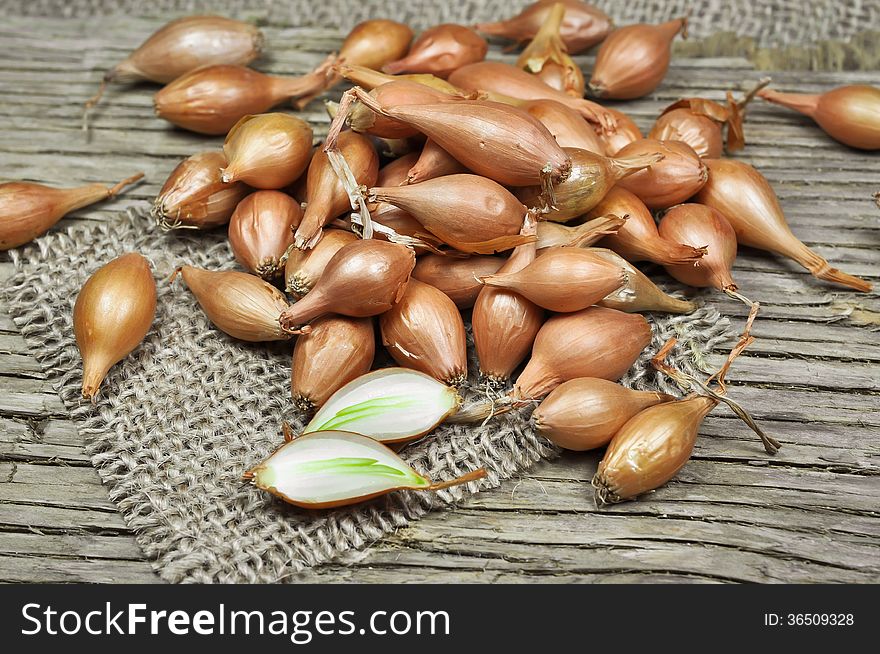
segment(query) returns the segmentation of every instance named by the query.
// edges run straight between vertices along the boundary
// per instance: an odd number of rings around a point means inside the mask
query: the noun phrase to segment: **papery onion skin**
[[[696,114],[686,108],[679,108],[663,114],[658,118],[648,135],[648,139],[660,141],[678,141],[686,143],[702,158],[718,158],[722,156],[724,149],[721,127],[718,123],[707,116]]]
[[[513,291],[547,310],[558,312],[573,312],[587,308],[622,286],[627,280],[625,270],[584,249],[565,247],[544,249],[534,261],[519,271],[485,276],[481,280],[485,285]]]
[[[627,190],[616,186],[606,196],[587,216],[592,219],[611,213],[618,215],[628,215],[627,220],[615,234],[607,236],[600,241],[600,245],[610,248],[631,262],[650,261],[661,264],[693,263],[703,255],[702,251],[661,237],[650,211],[640,199]]]
[[[220,178],[220,170],[227,165],[226,155],[219,151],[207,151],[193,155],[183,161],[172,171],[154,202],[150,213],[164,230],[180,227],[202,229],[208,229],[227,224],[235,209],[251,190],[240,181],[225,185]]]
[[[428,73],[444,78],[461,66],[483,60],[488,49],[488,43],[470,28],[455,24],[441,24],[425,30],[413,43],[407,56],[387,64],[383,67],[383,71],[390,74],[411,73]]]
[[[673,297],[665,293],[637,268],[627,261],[621,256],[612,250],[603,248],[589,248],[589,251],[624,269],[627,275],[627,281],[623,286],[602,299],[597,305],[629,313],[658,312],[680,314],[686,314],[694,311],[698,308],[695,303]]]
[[[105,80],[132,81],[144,79],[159,83],[166,84],[191,71],[204,66],[221,64],[246,65],[261,54],[264,38],[260,30],[256,27],[247,23],[219,16],[188,16],[170,22],[152,35],[123,61],[105,75]]]
[[[413,33],[410,27],[402,23],[386,19],[371,19],[359,23],[349,32],[340,49],[337,59],[338,66],[352,66],[379,71],[384,65],[405,55],[413,38]],[[327,79],[324,91],[329,91],[345,79],[339,74],[337,66],[337,72]],[[300,109],[321,92],[317,91],[311,95],[301,98],[297,105]]]
[[[243,66],[225,65],[216,65],[192,71],[178,78],[154,95],[154,110],[158,116],[180,127],[199,133],[213,135],[226,134],[243,116],[262,113],[287,100],[309,94],[315,89],[322,88],[327,74],[323,68],[301,77],[282,77],[267,75]]]
[[[468,173],[468,169],[438,145],[429,139],[424,146],[418,160],[410,169],[407,174],[406,183],[415,184],[439,177],[450,175]]]
[[[395,21],[384,19],[371,19],[360,23],[353,28],[346,38],[339,52],[339,60],[344,63],[362,66],[380,71],[384,65],[401,57],[407,52],[413,37],[413,31],[406,25]]]
[[[396,107],[408,105],[418,105],[448,102],[463,99],[463,96],[453,95],[416,82],[405,80],[395,80],[376,87],[368,93],[379,105]],[[398,139],[412,137],[420,134],[419,130],[407,124],[374,112],[362,104],[356,104],[352,109],[347,121],[354,131],[384,138]]]
[[[564,382],[545,397],[532,415],[537,433],[562,448],[574,451],[585,451],[605,446],[627,421],[642,410],[660,403],[672,401],[674,397],[660,392],[630,390],[614,382],[596,378],[579,378]]]
[[[133,183],[143,177],[142,173],[125,180],[112,187],[97,183],[74,188],[55,189],[41,184],[26,182],[9,182],[0,184],[0,251],[4,251],[24,244],[45,233],[66,215],[76,210],[114,196],[126,185]]]
[[[576,98],[582,98],[585,91],[585,81],[581,70],[571,57],[560,34],[560,30],[566,11],[565,4],[555,3],[535,36],[522,52],[516,62],[517,66],[539,77],[550,86]]]
[[[481,374],[491,385],[505,385],[513,372],[529,354],[536,336],[544,321],[544,310],[520,295],[504,289],[485,286],[478,295],[472,313],[472,328],[475,347]],[[499,270],[498,274],[510,274],[518,272],[535,260],[536,254],[536,242],[530,242],[517,247]],[[523,235],[532,235],[537,228],[530,214],[524,223],[522,230]]]
[[[562,148],[576,148],[602,155],[606,153],[605,146],[592,128],[584,120],[581,115],[569,107],[554,100],[543,99],[530,101],[522,104],[521,108],[545,125]]]
[[[872,286],[869,282],[831,267],[827,261],[804,245],[791,231],[775,193],[769,183],[755,168],[741,161],[727,159],[705,160],[709,170],[709,181],[695,197],[695,201],[716,209],[725,216],[735,231],[739,244],[772,252],[791,258],[810,271],[815,277],[864,292],[870,291]]]
[[[295,297],[301,297],[310,291],[321,276],[327,264],[342,247],[359,239],[352,231],[337,229],[326,229],[322,238],[315,247],[309,250],[294,249],[289,252],[285,267],[285,278],[286,290]]]
[[[615,185],[620,183],[623,178],[637,174],[654,165],[662,163],[663,155],[656,151],[652,152],[647,148],[633,155],[628,155],[623,152],[618,157],[610,158],[584,150],[564,148],[572,163],[571,172],[566,180],[558,184],[554,189],[555,202],[554,208],[542,215],[542,219],[563,222],[584,215],[595,207]],[[540,206],[542,189],[538,187],[526,187],[516,190],[516,195],[521,202],[530,208]]]
[[[234,271],[212,271],[184,265],[179,270],[187,286],[196,298],[209,320],[220,330],[237,339],[250,342],[263,342],[289,339],[289,335],[282,330],[278,324],[279,315],[289,306],[286,297],[273,286],[251,274]]]
[[[531,358],[514,385],[513,397],[517,399],[540,399],[565,381],[582,377],[594,377],[615,381],[623,377],[651,341],[651,328],[640,314],[629,314],[602,307],[590,307],[578,312],[553,316],[543,326],[536,337]]]
[[[506,261],[501,256],[481,255],[459,258],[430,254],[419,258],[411,277],[433,286],[445,293],[456,305],[461,310],[466,310],[473,306],[483,286],[478,280],[481,277],[496,273]]]
[[[540,0],[528,6],[519,14],[509,19],[500,22],[482,23],[475,26],[477,30],[490,35],[506,38],[519,42],[530,40],[534,37],[557,1],[565,5],[566,9],[560,33],[569,53],[574,54],[580,53],[601,42],[612,31],[612,21],[606,14],[589,4],[578,0]]]
[[[712,287],[723,291],[727,290],[736,291],[738,287],[732,277],[731,270],[737,255],[737,240],[735,231],[723,214],[710,207],[694,203],[674,206],[664,214],[659,226],[659,233],[665,238],[696,247],[706,247],[707,253],[695,264],[668,265],[664,267],[670,275],[680,282],[696,287]]]
[[[301,222],[295,233],[295,246],[300,249],[308,249],[314,247],[320,239],[323,227],[332,219],[351,210],[350,199],[322,147],[315,152],[309,165],[307,185],[306,209]],[[371,142],[367,137],[352,131],[345,131],[340,134],[338,140],[339,152],[345,159],[358,183],[368,187],[374,184],[379,172],[379,158]]]
[[[375,336],[372,318],[352,318],[330,315],[315,320],[311,325],[311,332],[297,337],[292,356],[291,393],[294,404],[303,412],[308,412],[323,405],[330,396],[349,382],[368,372],[372,365],[375,352]]]
[[[417,370],[453,386],[463,383],[467,376],[466,332],[459,310],[446,294],[432,286],[411,278],[402,299],[379,317],[379,323],[383,344],[399,366]]]
[[[601,140],[605,147],[605,154],[608,156],[616,156],[621,150],[632,142],[640,140],[644,138],[642,132],[631,118],[624,113],[613,108],[606,107],[606,110],[612,114],[616,121],[616,128],[612,133],[604,130],[597,130],[597,136]]]
[[[236,260],[251,272],[265,279],[272,279],[282,272],[282,256],[293,243],[293,230],[302,218],[302,212],[299,203],[289,196],[278,191],[268,191],[264,190],[255,192],[244,199],[237,207],[230,221],[228,235],[230,245]]]
[[[525,112],[515,107],[494,102],[464,100],[455,102],[424,105],[391,107],[377,104],[368,97],[359,96],[360,100],[374,110],[417,128],[470,170],[502,184],[513,186],[540,184],[546,179],[561,181],[570,173],[571,162],[550,133],[542,124]],[[505,166],[498,166],[497,161],[505,161]]]
[[[313,133],[311,127],[300,118],[283,113],[268,113],[245,116],[229,131],[223,147],[228,163],[221,171],[221,180],[227,184],[237,180],[259,189],[281,189],[294,182],[306,169],[310,161]]]
[[[668,69],[671,57],[671,44],[677,34],[686,29],[687,21],[685,17],[657,25],[647,24],[630,25],[617,29],[606,38],[599,49],[589,87],[596,97],[621,100],[640,98],[654,91],[663,80]]]
[[[449,81],[456,86],[471,92],[488,92],[523,101],[543,99],[555,100],[577,111],[587,120],[613,132],[616,122],[613,114],[600,105],[586,99],[573,97],[548,85],[538,77],[512,65],[494,61],[485,61],[461,67],[449,76]]]
[[[680,400],[656,405],[643,410],[630,419],[613,437],[593,479],[598,505],[624,501],[660,487],[674,477],[690,458],[703,418],[717,406],[717,401],[711,398],[692,395]]]
[[[866,150],[880,150],[880,88],[867,85],[851,85],[833,89],[822,94],[781,93],[768,89],[760,90],[757,95],[767,101],[787,107],[811,117],[827,133],[833,138],[851,147]]]
[[[512,194],[499,184],[477,175],[461,174],[436,178],[419,184],[394,187],[378,187],[370,189],[371,199],[390,203],[408,212],[428,230],[444,242],[461,251],[486,254],[511,248],[527,240],[518,234],[527,210]]]
[[[412,249],[398,244],[372,239],[355,241],[341,248],[329,261],[321,277],[309,293],[284,312],[281,317],[281,327],[290,332],[329,312],[352,317],[367,317],[384,313],[397,303],[403,295],[415,264],[415,255]]]
[[[105,377],[111,367],[125,357],[143,341],[154,319],[156,307],[156,286],[148,261],[138,253],[127,253],[106,264],[90,276],[78,294],[73,311],[73,330],[83,362],[82,396],[94,400]]]
[[[647,169],[637,172],[620,181],[617,185],[637,195],[649,209],[663,209],[686,201],[701,189],[708,178],[707,168],[697,153],[687,144],[677,141],[660,142],[649,139],[644,139],[632,143],[618,152],[616,158],[632,157],[657,152],[664,155],[663,160]]]
[[[550,221],[540,221],[537,226],[537,249],[540,250],[551,247],[587,247],[609,234],[616,233],[628,218],[610,214],[580,224],[571,226]]]

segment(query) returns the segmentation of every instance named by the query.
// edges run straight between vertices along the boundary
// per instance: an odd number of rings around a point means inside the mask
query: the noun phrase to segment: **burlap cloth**
[[[0,14],[85,17],[120,13],[138,15],[158,15],[212,11],[235,15],[260,17],[271,23],[348,29],[365,18],[386,17],[406,22],[420,29],[442,22],[472,22],[494,20],[512,15],[531,0],[194,0],[0,0]],[[590,0],[620,24],[639,22],[658,22],[690,12],[690,32],[695,39],[703,39],[724,30],[734,31],[741,37],[749,37],[762,47],[801,46],[827,40],[845,40],[862,31],[880,28],[880,0]]]
[[[162,234],[144,214],[133,212],[114,221],[52,233],[12,254],[17,269],[6,290],[15,322],[37,356],[88,443],[88,452],[128,524],[137,532],[138,541],[160,575],[170,581],[276,581],[297,570],[329,560],[341,551],[362,547],[430,510],[459,499],[478,485],[436,493],[398,493],[355,508],[310,512],[290,507],[241,481],[241,474],[279,446],[281,420],[303,425],[289,398],[290,345],[254,345],[236,341],[213,327],[183,284],[166,282],[176,266],[186,263],[212,269],[235,267],[223,230],[199,234]],[[152,262],[158,285],[158,309],[153,327],[141,346],[109,372],[95,407],[80,397],[81,361],[72,332],[72,310],[79,288],[97,268],[129,250],[140,252]],[[534,434],[527,413],[497,418],[481,427],[444,426],[401,452],[411,465],[438,481],[484,466],[490,474],[481,487],[493,487],[556,450]],[[728,322],[709,306],[689,316],[653,317],[654,341],[623,382],[632,387],[673,389],[650,369],[648,358],[673,334],[684,343],[672,361],[686,370],[704,366],[706,354],[728,335]],[[583,502],[592,502],[585,488]]]
[[[481,427],[441,426],[430,436],[405,448],[401,454],[418,470],[439,481],[484,466],[490,474],[484,482],[437,493],[398,493],[352,508],[313,513],[290,507],[241,482],[241,474],[279,446],[281,420],[301,426],[289,393],[290,344],[252,345],[235,341],[212,327],[185,286],[165,281],[177,265],[187,263],[212,269],[235,267],[224,232],[160,234],[144,213],[134,212],[111,222],[56,231],[10,254],[17,268],[6,290],[12,316],[88,442],[88,451],[108,490],[158,573],[169,582],[266,582],[282,580],[295,571],[327,561],[345,550],[363,547],[430,510],[452,503],[479,488],[494,487],[556,450],[534,434],[526,413],[499,417]],[[158,281],[159,299],[156,319],[143,344],[109,373],[95,407],[80,398],[81,362],[72,331],[72,307],[83,282],[99,267],[127,251],[138,251],[151,261]],[[674,390],[650,369],[648,358],[672,335],[681,342],[671,361],[684,370],[704,369],[707,354],[731,333],[728,322],[708,305],[690,316],[652,317],[653,343],[623,381],[636,388]],[[507,3],[495,2],[465,4],[409,2],[401,13],[379,2],[346,2],[343,13],[338,0],[317,3],[295,2],[269,6],[318,24],[350,24],[366,16],[391,15],[423,25],[445,20],[467,21],[510,13]],[[0,0],[0,11],[66,13],[105,12],[143,5],[129,2],[81,2],[59,3],[52,0],[24,3]],[[195,9],[216,8],[218,3],[168,1],[145,6]],[[664,3],[633,2],[626,11],[641,7],[647,17],[655,17]],[[230,16],[258,3],[224,2]],[[663,16],[681,11],[668,5]],[[315,11],[298,13],[306,5]],[[585,491],[583,502],[593,502]]]

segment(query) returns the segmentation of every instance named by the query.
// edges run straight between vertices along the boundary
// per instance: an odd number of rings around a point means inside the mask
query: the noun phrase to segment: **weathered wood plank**
[[[85,560],[75,560],[45,556],[20,556],[0,555],[0,582],[11,583],[32,582],[37,578],[43,583],[139,583],[150,584],[161,582],[146,561],[120,561],[103,559]]]

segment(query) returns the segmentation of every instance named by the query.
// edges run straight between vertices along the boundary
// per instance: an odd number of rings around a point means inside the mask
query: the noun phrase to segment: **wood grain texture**
[[[733,271],[742,291],[763,303],[754,343],[730,374],[731,392],[785,447],[769,461],[748,431],[723,406],[707,419],[693,459],[671,484],[638,501],[597,512],[588,486],[599,456],[569,454],[539,465],[519,479],[465,501],[456,510],[434,513],[365,550],[348,554],[338,563],[294,575],[296,581],[347,582],[782,582],[880,582],[880,373],[880,302],[876,294],[857,295],[817,282],[792,262],[744,248]],[[115,180],[142,169],[147,179],[120,198],[73,214],[58,226],[103,219],[152,199],[178,160],[194,151],[218,147],[223,141],[175,130],[152,115],[152,86],[112,87],[93,117],[90,139],[80,131],[81,104],[93,92],[102,73],[124,57],[130,47],[163,22],[155,17],[117,16],[96,20],[7,18],[0,27],[0,179],[25,179],[60,185]],[[84,453],[82,439],[6,311],[0,306],[0,582],[158,582]],[[802,117],[757,102],[748,113],[746,158],[773,182],[796,234],[836,266],[876,281],[880,278],[878,212],[870,197],[880,188],[880,158],[837,145]],[[664,85],[651,97],[623,106],[645,130],[662,108],[678,98],[697,94],[720,99],[725,91],[760,77],[746,60],[718,58],[675,61]],[[268,21],[269,55],[257,67],[280,74],[305,72],[341,42],[338,32],[298,29]],[[814,91],[845,83],[878,83],[877,73],[780,73],[773,76],[779,88]],[[739,322],[746,316],[743,306],[708,291],[699,295]],[[328,121],[319,102],[302,113],[324,134]],[[0,257],[0,284],[11,276],[12,263]],[[579,60],[589,70],[591,58]]]

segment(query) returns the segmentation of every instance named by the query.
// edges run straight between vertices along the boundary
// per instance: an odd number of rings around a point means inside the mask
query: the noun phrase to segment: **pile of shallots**
[[[687,19],[614,28],[606,15],[580,0],[539,1],[508,20],[473,27],[441,24],[418,35],[394,20],[366,20],[350,33],[340,49],[307,75],[295,78],[269,76],[246,67],[260,52],[263,36],[250,25],[218,17],[191,17],[168,24],[107,75],[103,83],[143,79],[167,84],[155,96],[156,114],[180,127],[206,134],[226,134],[222,149],[196,153],[175,167],[155,201],[151,215],[165,230],[208,230],[228,225],[229,244],[244,273],[180,266],[178,273],[215,327],[237,340],[293,342],[291,388],[294,404],[311,419],[302,434],[285,433],[285,444],[245,476],[259,487],[301,507],[320,508],[355,503],[398,489],[433,490],[481,478],[483,469],[438,483],[422,476],[386,446],[421,438],[443,422],[480,423],[508,411],[530,412],[536,432],[562,448],[580,451],[608,447],[593,482],[599,504],[631,499],[669,481],[690,457],[702,419],[723,401],[758,433],[769,453],[778,447],[725,392],[724,376],[732,360],[748,345],[758,305],[741,293],[730,272],[740,244],[791,257],[819,279],[865,292],[871,284],[833,268],[792,234],[772,187],[754,167],[723,155],[744,147],[743,116],[755,95],[808,114],[833,137],[855,148],[880,149],[880,89],[850,86],[817,96],[776,93],[762,80],[740,99],[685,98],[667,107],[645,137],[625,113],[583,98],[626,100],[652,93],[669,67],[672,41],[687,30]],[[694,379],[665,364],[670,342],[652,361],[689,393],[682,397],[630,390],[617,383],[650,344],[652,331],[642,313],[690,313],[695,303],[666,294],[633,264],[652,261],[686,286],[715,288],[751,306],[744,335],[721,370],[708,380]],[[109,368],[138,346],[155,318],[156,290],[148,261],[132,252],[109,263],[90,277],[76,300],[73,325],[84,363],[83,396],[94,399]],[[63,192],[20,182],[0,186],[3,249],[21,245],[47,230],[66,213],[116,193],[134,177],[110,189],[95,185]],[[312,127],[294,114],[269,111],[287,100],[299,107],[346,80],[353,86],[327,107],[334,119],[325,140],[315,148]],[[458,390],[469,374],[464,316],[469,317],[487,401],[465,405]],[[489,46],[481,34],[527,44],[514,65],[484,61]],[[588,79],[571,57],[597,45],[596,64]],[[379,346],[400,366],[371,371]]]

